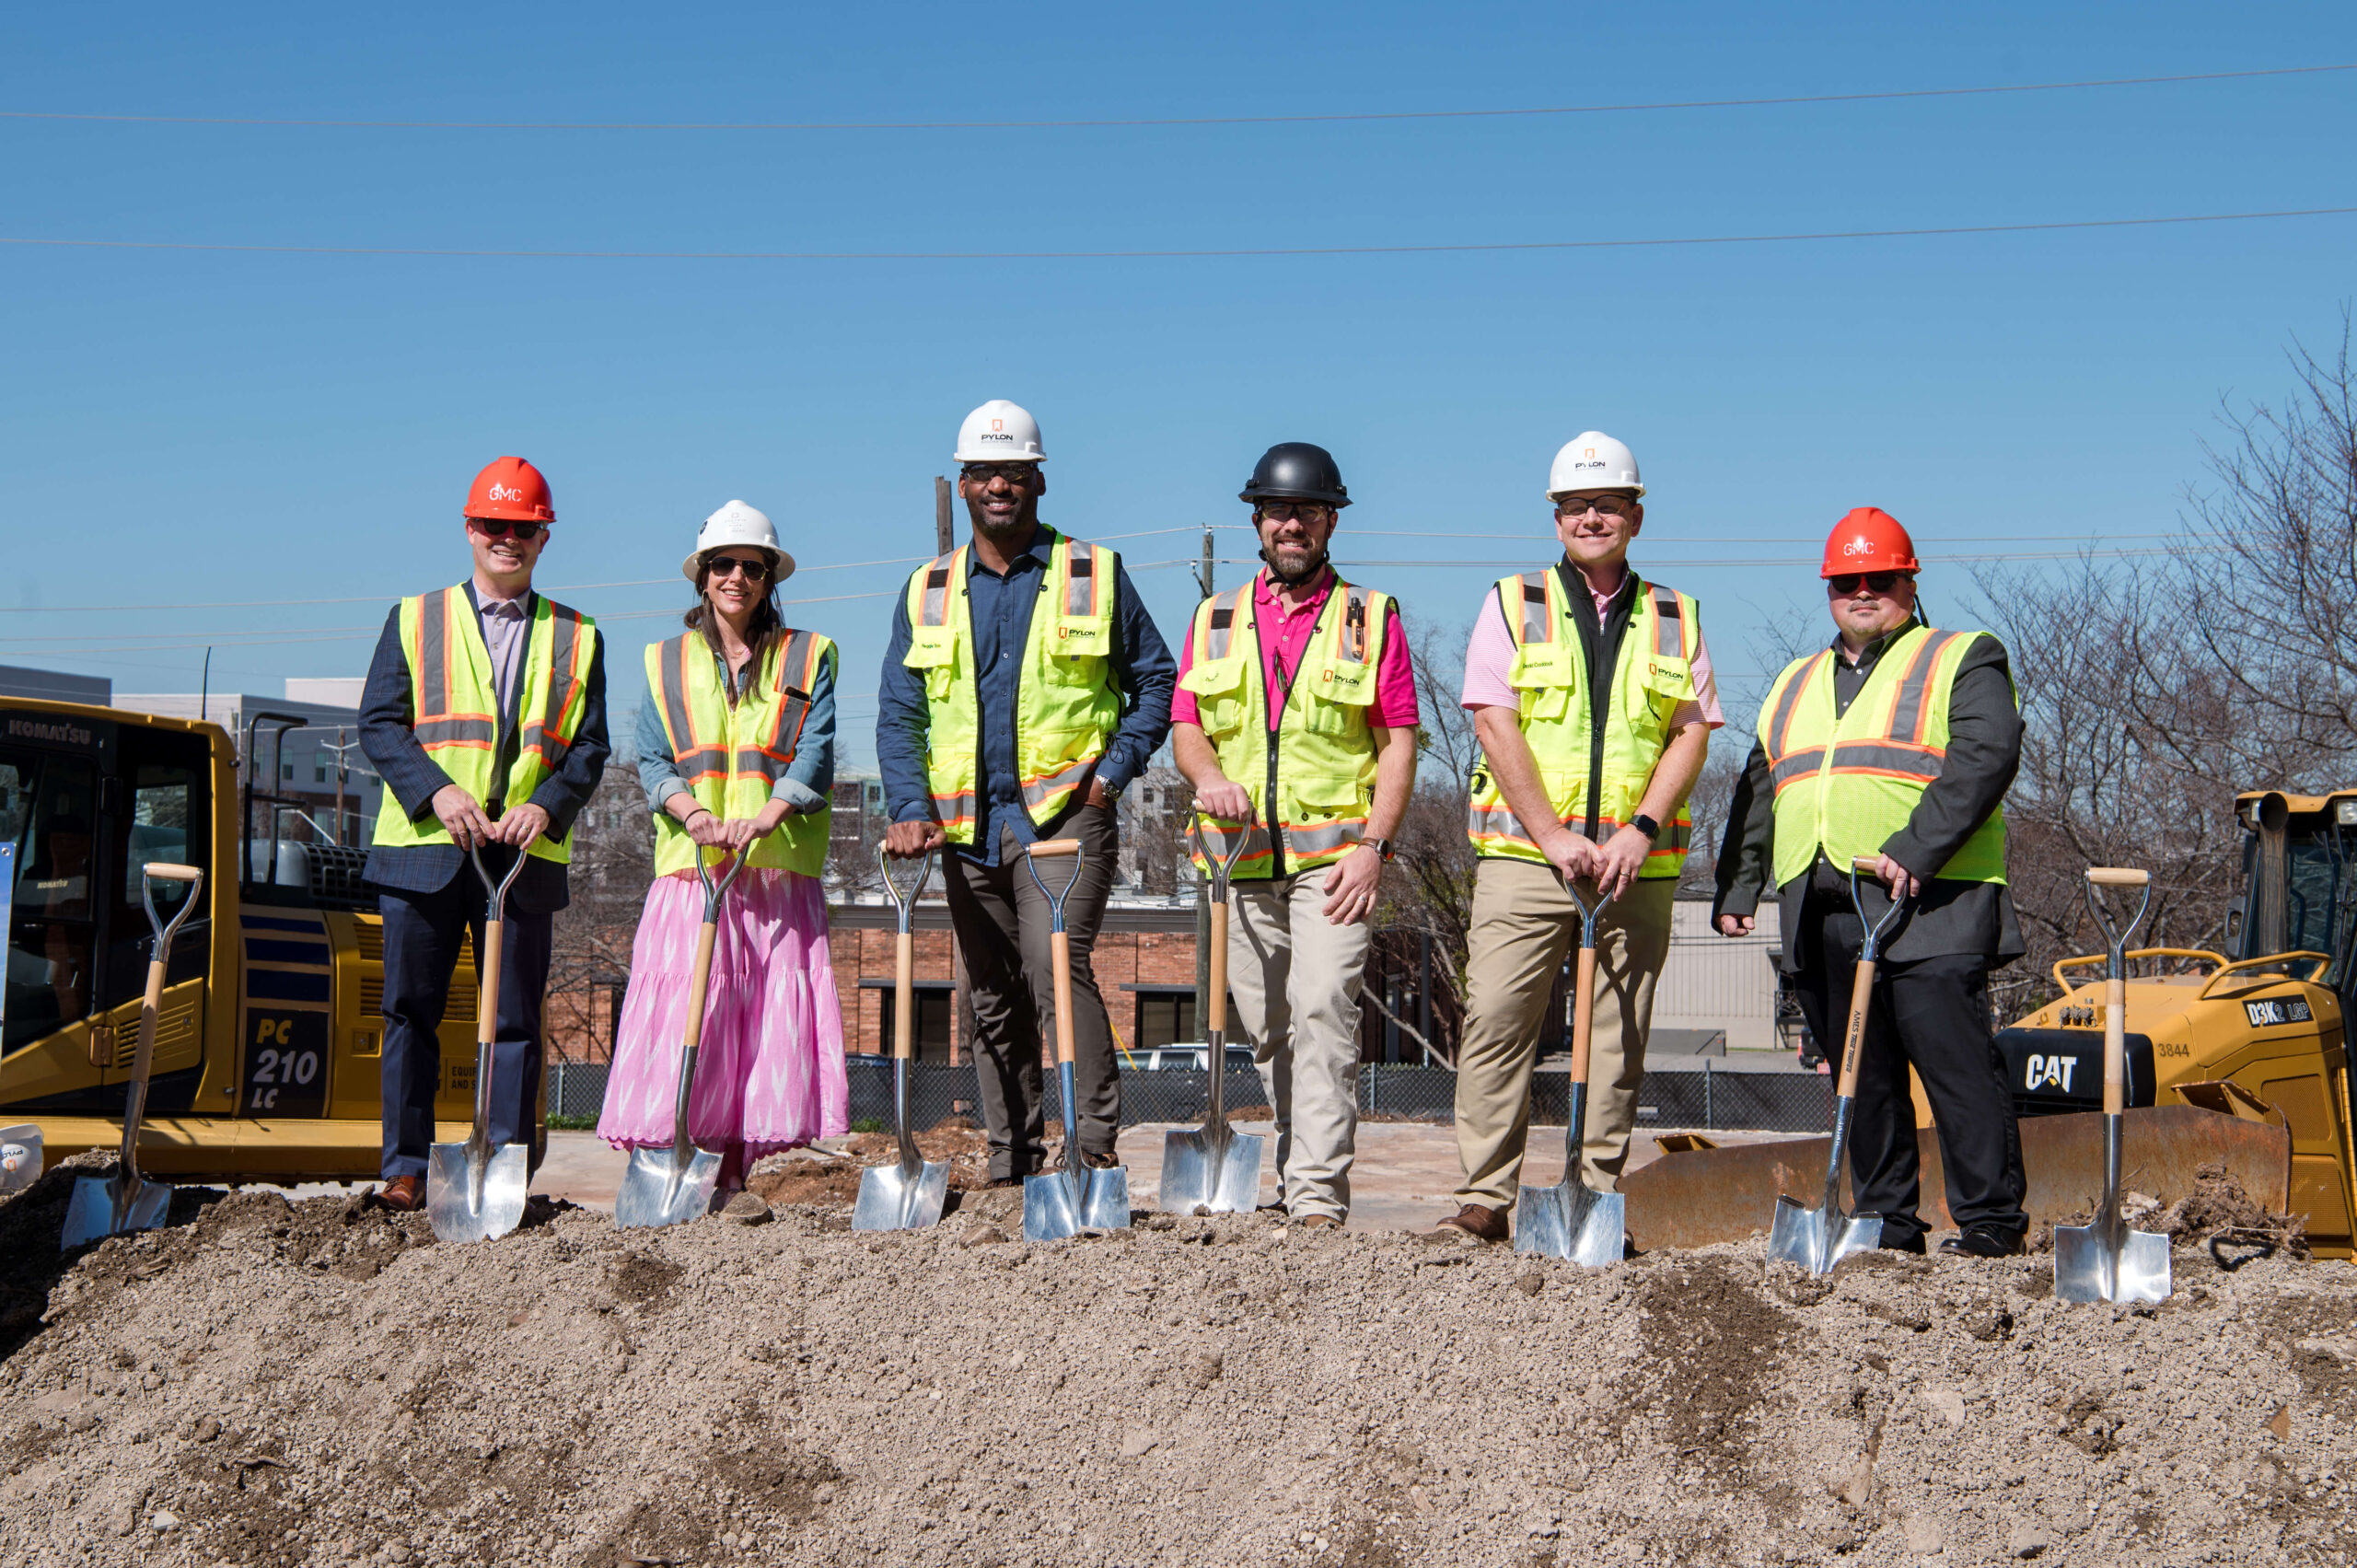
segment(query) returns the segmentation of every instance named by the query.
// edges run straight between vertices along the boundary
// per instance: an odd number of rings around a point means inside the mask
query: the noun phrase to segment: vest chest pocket
[[[911,645],[903,659],[904,667],[924,672],[928,700],[936,702],[947,699],[956,675],[958,637],[949,627],[917,627],[912,629]]]
[[[1642,725],[1649,713],[1655,728],[1665,725],[1679,704],[1697,700],[1689,661],[1641,655],[1632,663],[1630,695],[1637,700],[1629,704],[1631,719]]]
[[[1048,630],[1043,647],[1045,669],[1055,679],[1066,684],[1094,688],[1103,683],[1111,641],[1109,622],[1058,619]]]
[[[1242,657],[1231,657],[1195,664],[1180,679],[1179,685],[1196,697],[1199,720],[1207,736],[1223,738],[1232,737],[1241,730],[1248,704],[1245,682],[1246,667]]]
[[[1348,736],[1355,733],[1364,722],[1364,711],[1375,696],[1375,671],[1367,665],[1325,660],[1300,671],[1301,691],[1309,698],[1305,714],[1306,726],[1313,733],[1328,736]]]
[[[1524,720],[1560,721],[1569,713],[1575,679],[1572,649],[1559,643],[1542,645],[1525,645],[1518,648],[1509,669],[1509,683],[1519,691]]]

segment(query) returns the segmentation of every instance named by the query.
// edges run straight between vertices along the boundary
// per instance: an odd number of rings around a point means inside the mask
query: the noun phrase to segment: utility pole
[[[937,553],[946,555],[955,548],[952,505],[952,486],[946,477],[936,476],[935,480],[935,522]]]
[[[1211,923],[1208,878],[1199,871],[1196,881],[1196,957],[1195,998],[1197,1035],[1203,1039],[1211,1008]],[[1209,598],[1214,594],[1213,531],[1209,526],[1203,529],[1201,559],[1195,574],[1203,598]],[[1205,1060],[1208,1071],[1225,1073],[1225,1063]]]
[[[336,754],[337,767],[336,842],[344,843],[349,835],[345,804],[348,772],[348,751],[360,747],[359,741],[346,741],[346,728],[339,726],[337,742],[331,748]]]

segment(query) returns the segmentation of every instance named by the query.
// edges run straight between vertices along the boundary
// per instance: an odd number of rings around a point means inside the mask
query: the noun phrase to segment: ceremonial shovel
[[[1106,1230],[1127,1228],[1131,1224],[1126,1171],[1122,1167],[1091,1169],[1083,1157],[1078,1140],[1070,956],[1063,907],[1082,873],[1085,854],[1077,839],[1032,843],[1027,856],[1027,867],[1051,907],[1051,943],[1054,980],[1059,1074],[1064,1137],[1063,1171],[1026,1177],[1024,1191],[1024,1236],[1027,1242],[1068,1238],[1083,1228]],[[1039,874],[1039,860],[1069,856],[1073,871],[1060,890],[1051,891]]]
[[[1769,1260],[1796,1263],[1819,1275],[1829,1272],[1844,1257],[1879,1248],[1883,1224],[1880,1215],[1845,1214],[1840,1205],[1841,1168],[1854,1113],[1855,1088],[1881,941],[1899,919],[1907,900],[1903,889],[1893,893],[1889,908],[1879,923],[1866,920],[1860,877],[1875,871],[1880,856],[1861,856],[1854,859],[1851,873],[1852,900],[1864,932],[1853,983],[1838,1086],[1822,1208],[1811,1209],[1781,1193],[1777,1200],[1768,1249]]]
[[[1251,1213],[1256,1209],[1265,1140],[1260,1135],[1234,1132],[1225,1113],[1226,975],[1230,875],[1249,837],[1249,826],[1236,830],[1233,848],[1215,857],[1199,818],[1194,825],[1196,847],[1211,875],[1209,970],[1209,1021],[1206,1028],[1208,1098],[1204,1124],[1195,1132],[1173,1131],[1166,1134],[1158,1206],[1169,1214]]]
[[[915,1051],[916,1025],[913,989],[914,946],[912,923],[915,906],[932,875],[934,857],[929,850],[923,858],[915,884],[904,897],[892,875],[892,861],[878,849],[879,869],[897,914],[893,1106],[899,1156],[897,1164],[871,1166],[863,1172],[851,1225],[855,1232],[929,1227],[941,1220],[950,1164],[923,1160],[912,1137],[908,1108],[910,1063]]]
[[[1626,1241],[1625,1199],[1619,1192],[1598,1193],[1582,1181],[1582,1150],[1590,1065],[1598,919],[1611,896],[1601,891],[1593,904],[1580,895],[1576,883],[1566,880],[1565,888],[1582,912],[1582,928],[1575,976],[1566,1142],[1566,1168],[1562,1181],[1551,1187],[1519,1187],[1515,1250],[1567,1259],[1588,1267],[1604,1267],[1624,1257]]]
[[[76,1179],[61,1235],[61,1250],[66,1250],[115,1235],[157,1227],[163,1223],[170,1200],[170,1185],[143,1179],[138,1169],[135,1146],[143,1118],[169,952],[176,932],[195,908],[203,887],[202,870],[187,865],[149,862],[142,870],[142,897],[155,938],[142,1006],[138,1039],[127,1091],[118,1172],[112,1177],[84,1177]],[[187,894],[168,923],[159,917],[153,901],[153,883],[158,879],[189,884]],[[34,1144],[34,1167],[38,1175],[39,1144]]]
[[[2105,1179],[2102,1201],[2091,1225],[2054,1228],[2054,1295],[2064,1302],[2160,1302],[2172,1294],[2170,1244],[2166,1235],[2125,1228],[2120,1211],[2121,1140],[2125,1082],[2126,942],[2144,918],[2152,893],[2147,870],[2096,867],[2086,870],[2085,900],[2107,939],[2107,981],[2105,1014],[2104,1093]],[[2125,930],[2116,929],[2096,889],[2104,887],[2142,888],[2144,893]]]
[[[710,1208],[722,1155],[697,1147],[690,1137],[689,1120],[720,907],[728,889],[746,865],[745,854],[723,857],[727,873],[715,882],[700,844],[694,846],[696,870],[704,893],[704,911],[697,939],[675,1103],[674,1140],[669,1146],[633,1148],[617,1195],[614,1213],[617,1227],[650,1227],[675,1225],[700,1216]]]
[[[435,1144],[429,1148],[427,1180],[428,1215],[433,1233],[440,1242],[482,1241],[507,1234],[521,1223],[528,1183],[528,1144],[517,1142],[493,1148],[488,1133],[504,938],[504,902],[528,855],[519,848],[506,875],[495,882],[483,865],[478,846],[469,855],[488,896],[482,945],[478,956],[478,1044],[473,1119],[470,1135],[463,1144]]]

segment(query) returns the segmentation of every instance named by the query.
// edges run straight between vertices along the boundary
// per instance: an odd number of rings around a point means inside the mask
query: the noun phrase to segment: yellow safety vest
[[[1113,614],[1119,557],[1117,552],[1064,537],[1042,528],[1050,544],[1046,578],[1028,626],[1014,715],[1016,761],[1025,807],[1034,825],[1043,829],[1056,818],[1101,757],[1120,716],[1121,697],[1113,677]],[[970,547],[962,546],[912,574],[905,594],[912,641],[902,663],[924,675],[928,709],[928,788],[935,813],[951,844],[972,844],[976,833],[980,738],[980,706],[968,588]]]
[[[1774,810],[1772,875],[1779,889],[1810,869],[1821,851],[1833,866],[1846,870],[1856,856],[1876,854],[1909,824],[1918,801],[1944,767],[1955,676],[1980,632],[1940,632],[1917,624],[1888,644],[1847,711],[1837,717],[1832,648],[1793,662],[1779,675],[1762,709],[1759,736],[1771,772]],[[2003,883],[2006,830],[2001,804],[1944,867],[1909,867],[1918,877]]]
[[[1520,726],[1559,821],[1579,833],[1593,814],[1597,842],[1632,820],[1666,742],[1669,719],[1680,704],[1698,700],[1691,667],[1701,638],[1697,600],[1665,586],[1635,581],[1635,600],[1611,679],[1608,720],[1600,735],[1594,728],[1584,645],[1557,567],[1501,579],[1496,589],[1516,650],[1508,675],[1519,697]],[[1506,803],[1492,770],[1483,762],[1470,775],[1469,834],[1479,855],[1544,862],[1544,855]],[[1683,801],[1645,860],[1641,877],[1675,878],[1682,872],[1691,831],[1690,813]]]
[[[522,672],[521,730],[503,789],[494,788],[502,737],[492,660],[472,603],[464,585],[401,600],[398,626],[411,682],[412,732],[435,765],[482,804],[496,796],[509,807],[522,805],[559,767],[576,737],[586,707],[588,675],[599,636],[593,620],[536,594]],[[391,848],[455,842],[431,810],[412,819],[387,786],[377,817],[374,843]],[[569,863],[570,831],[563,839],[538,836],[528,848],[531,855],[561,864]]]
[[[1179,684],[1196,695],[1200,723],[1226,772],[1252,798],[1254,820],[1233,876],[1263,878],[1329,864],[1349,852],[1364,836],[1377,766],[1366,709],[1374,699],[1390,611],[1390,597],[1335,578],[1282,703],[1275,737],[1270,733],[1266,669],[1256,625],[1255,583],[1202,601],[1194,617],[1191,642],[1194,661]],[[1284,854],[1281,866],[1269,834],[1271,791]]]
[[[661,718],[674,764],[696,802],[725,820],[754,819],[767,805],[795,756],[817,675],[836,658],[835,645],[819,633],[790,630],[772,643],[735,705],[728,702],[718,660],[702,631],[691,631],[644,650],[650,698]],[[753,841],[748,865],[781,868],[815,877],[822,874],[830,835],[830,807],[813,812],[789,812],[772,833]],[[693,868],[697,848],[682,823],[653,801],[656,828],[656,875],[666,876]]]

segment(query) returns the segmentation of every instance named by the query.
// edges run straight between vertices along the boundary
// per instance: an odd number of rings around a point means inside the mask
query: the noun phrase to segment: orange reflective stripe
[[[929,627],[937,627],[946,624],[948,603],[954,582],[958,575],[965,547],[959,548],[935,559],[926,570],[918,624]]]
[[[1548,573],[1543,571],[1521,575],[1519,580],[1522,585],[1522,600],[1519,616],[1508,613],[1509,627],[1518,626],[1521,633],[1519,640],[1524,645],[1550,643],[1554,640],[1556,618],[1549,603]]]
[[[1818,655],[1789,679],[1773,703],[1761,727],[1761,735],[1771,762],[1788,754],[1788,736],[1802,697],[1819,677],[1832,656],[1828,649]]]
[[[1950,646],[1966,635],[1960,633],[1935,633],[1922,645],[1918,657],[1902,679],[1890,722],[1884,733],[1891,738],[1922,744],[1927,737],[1932,704],[1928,700],[1938,664]]]
[[[662,717],[676,765],[683,780],[691,785],[714,777],[726,777],[730,757],[726,747],[696,733],[692,707],[687,693],[690,637],[699,635],[690,632],[665,643],[659,663],[663,673]]]
[[[770,733],[756,747],[740,752],[736,764],[739,772],[760,772],[773,784],[789,771],[796,752],[800,735],[812,704],[811,693],[819,656],[818,637],[807,631],[790,630],[777,660],[773,689],[780,694]]]
[[[1657,585],[1649,585],[1653,596],[1656,616],[1655,652],[1658,656],[1681,659],[1685,656],[1683,644],[1682,619],[1678,597],[1675,590]]]
[[[464,591],[455,587],[420,596],[415,639],[408,646],[412,675],[413,734],[428,752],[452,749],[491,749],[497,740],[495,717],[462,708],[451,691],[452,660],[450,644],[459,611],[451,601]]]
[[[1233,635],[1233,626],[1249,588],[1238,588],[1213,598],[1207,623],[1204,649],[1201,656],[1205,663],[1227,657]]]
[[[1097,570],[1097,552],[1094,546],[1082,545],[1075,548],[1074,542],[1067,538],[1059,540],[1059,548],[1064,552],[1066,579],[1064,615],[1069,619],[1095,619],[1099,595]]]
[[[572,744],[563,735],[563,716],[585,683],[588,639],[581,635],[582,618],[576,612],[552,603],[552,640],[548,696],[541,714],[526,725],[520,740],[524,750],[537,752],[549,771],[557,770]]]

